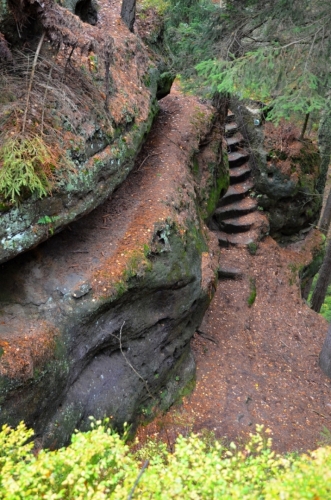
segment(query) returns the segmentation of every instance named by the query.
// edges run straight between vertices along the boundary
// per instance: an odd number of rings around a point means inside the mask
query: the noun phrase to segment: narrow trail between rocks
[[[299,266],[309,261],[311,252],[319,237],[317,232],[311,231],[304,241],[282,248],[270,237],[259,243],[256,255],[251,255],[246,247],[235,247],[221,248],[220,267],[224,269],[235,270],[233,279],[221,279],[218,284],[217,291],[200,328],[191,341],[197,365],[197,376],[196,387],[190,396],[185,397],[181,405],[175,406],[165,415],[161,416],[146,426],[139,426],[138,437],[141,444],[148,436],[163,439],[171,448],[178,434],[186,434],[191,431],[200,432],[206,429],[227,440],[245,440],[256,424],[262,424],[270,430],[275,449],[282,452],[315,449],[321,440],[321,432],[324,427],[331,428],[331,382],[318,367],[318,357],[327,332],[327,323],[324,318],[312,311],[301,299],[297,274]],[[252,305],[248,306],[248,299],[255,289],[256,297]]]
[[[218,344],[214,344],[200,338],[195,338],[193,346],[197,362],[197,386],[191,397],[185,402],[184,409],[195,415],[195,430],[206,427],[215,431],[217,435],[235,439],[252,431],[256,424],[263,424],[271,430],[275,448],[280,451],[308,450],[317,446],[323,426],[330,427],[331,419],[330,380],[323,374],[318,365],[318,356],[326,334],[327,326],[325,320],[309,309],[301,300],[297,284],[289,265],[298,262],[299,256],[296,252],[282,249],[269,237],[265,242],[261,243],[255,256],[250,256],[246,249],[222,250],[221,260],[237,267],[242,273],[242,278],[235,280],[220,281],[214,300],[204,319],[201,330],[209,333]],[[253,283],[256,287],[256,300],[250,308],[247,302]]]

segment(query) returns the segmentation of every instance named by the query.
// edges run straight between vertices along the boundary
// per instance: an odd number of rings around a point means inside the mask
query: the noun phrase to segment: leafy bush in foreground
[[[156,452],[145,469],[122,439],[116,434],[99,424],[89,432],[73,434],[71,446],[55,451],[43,450],[36,456],[31,453],[33,442],[25,443],[34,434],[21,423],[15,431],[4,425],[0,434],[0,498],[13,500],[20,499],[129,499],[220,499],[326,499],[331,498],[331,447],[320,448],[310,455],[284,457],[271,451],[271,441],[262,437],[262,427],[258,427],[257,432],[243,450],[239,451],[233,443],[226,449],[219,443],[206,443],[194,434],[188,438],[179,437],[174,454],[167,453],[164,446],[160,446],[160,453]]]

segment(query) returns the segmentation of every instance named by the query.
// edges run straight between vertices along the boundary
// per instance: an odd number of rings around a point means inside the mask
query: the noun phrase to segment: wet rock
[[[144,277],[130,279],[126,293],[116,296],[98,297],[87,282],[71,290],[70,285],[81,277],[65,273],[61,278],[57,263],[53,264],[51,275],[47,278],[47,261],[38,265],[39,272],[35,273],[36,261],[32,259],[8,262],[1,270],[3,288],[0,293],[2,321],[0,326],[2,353],[0,364],[1,423],[15,425],[21,420],[34,427],[38,435],[42,435],[45,447],[57,447],[66,444],[75,428],[88,429],[90,415],[100,418],[111,416],[115,427],[120,428],[126,422],[135,424],[140,413],[160,404],[169,406],[180,391],[194,377],[195,371],[189,345],[190,338],[200,323],[210,299],[209,291],[201,286],[201,255],[189,235],[185,241],[173,228],[168,236],[171,250],[154,255],[151,269]],[[15,344],[22,354],[11,361],[5,347],[17,335],[19,339]],[[34,336],[42,337],[42,330],[47,334],[49,348],[45,349],[45,341],[33,350]],[[10,319],[18,314],[20,318],[14,322]],[[22,340],[22,331],[26,332],[26,341]],[[27,367],[20,371],[20,363]],[[56,246],[56,236],[53,241]]]

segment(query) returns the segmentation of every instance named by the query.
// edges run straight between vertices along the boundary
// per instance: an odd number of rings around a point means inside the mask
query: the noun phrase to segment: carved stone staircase
[[[241,134],[235,121],[235,116],[230,112],[227,117],[227,122],[225,126],[225,134],[228,150],[228,157],[230,172],[230,185],[226,193],[220,200],[213,217],[213,227],[216,231],[220,246],[225,247],[233,245],[240,246],[245,246],[251,243],[259,241],[269,230],[269,225],[267,217],[258,211],[258,205],[256,200],[249,195],[254,186],[254,183],[251,176],[251,169],[249,165],[249,161],[250,153]]]

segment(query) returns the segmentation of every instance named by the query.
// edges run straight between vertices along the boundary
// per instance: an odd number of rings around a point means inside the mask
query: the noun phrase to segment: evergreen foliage
[[[167,0],[140,0],[139,4],[142,12],[146,11],[150,9],[154,9],[157,14],[161,16],[169,9],[169,1]]]
[[[301,499],[310,498],[329,499],[331,494],[331,447],[325,447],[306,455],[278,455],[271,450],[271,440],[267,437],[268,429],[264,433],[262,426],[257,426],[257,434],[252,434],[249,442],[240,449],[233,443],[226,447],[218,441],[203,440],[196,435],[178,438],[174,453],[168,452],[163,444],[155,448],[150,460],[142,465],[141,459],[144,455],[144,447],[140,450],[138,456],[131,452],[125,441],[100,422],[92,423],[91,431],[84,433],[74,433],[70,446],[54,451],[42,450],[38,453],[33,453],[32,430],[27,430],[22,422],[14,431],[5,425],[0,433],[0,498],[5,500],[70,499],[80,500],[127,499],[209,499],[214,498],[246,500],[253,499]],[[146,454],[150,451],[147,445]]]
[[[40,137],[36,136],[32,138],[23,138],[17,137],[12,139],[6,140],[0,149],[0,194],[7,200],[14,203],[23,196],[35,193],[39,197],[45,196],[50,190],[51,185],[50,180],[52,176],[52,172],[55,168],[56,159],[50,149]]]
[[[195,69],[195,65],[206,59],[216,56],[217,50],[216,45],[220,35],[218,23],[220,9],[209,0],[201,0],[197,1],[187,0],[169,0],[170,6],[168,13],[166,34],[168,45],[172,53],[175,70],[185,77],[187,84],[193,76],[195,78],[190,82],[192,86],[197,89],[199,84],[196,79],[198,74]]]
[[[277,122],[282,118],[288,118],[296,115],[301,118],[310,113],[315,119],[325,103],[331,84],[331,78],[328,69],[331,50],[330,24],[331,14],[328,3],[323,0],[312,1],[306,0],[289,2],[282,0],[273,2],[228,0],[223,8],[206,0],[194,2],[187,0],[170,0],[173,5],[169,17],[169,44],[173,51],[180,70],[191,86],[201,89],[210,97],[215,91],[233,94],[242,99],[247,98],[258,100],[268,105],[271,110],[267,118]]]

